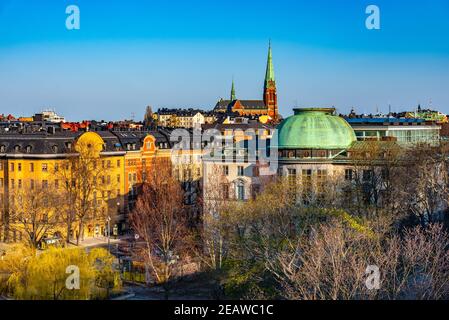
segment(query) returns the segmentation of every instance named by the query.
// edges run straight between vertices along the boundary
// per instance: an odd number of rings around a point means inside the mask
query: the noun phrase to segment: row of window
[[[10,164],[9,168],[10,172],[15,172],[16,166],[18,172],[21,172],[23,167],[22,163],[18,162],[20,163],[10,163]],[[110,160],[102,160],[102,167],[103,169],[108,168],[108,169],[112,168],[112,161]],[[49,165],[46,163],[42,163],[41,166],[41,171],[44,172],[48,172],[49,170]],[[33,163],[29,163],[29,169],[30,173],[35,171],[35,164]],[[57,171],[59,170],[59,164],[56,163],[54,166],[54,170]],[[117,168],[120,168],[121,162],[120,160],[117,160],[116,163]],[[3,170],[3,163],[0,162],[0,170]]]
[[[309,169],[302,169],[301,173],[302,175],[303,182],[311,181],[313,173],[313,170]],[[318,182],[326,180],[328,174],[327,170],[317,169],[316,174],[317,180]],[[370,181],[374,175],[373,170],[365,169],[367,170],[362,170],[362,181]],[[352,169],[345,169],[345,181],[352,181],[355,177],[354,170]],[[287,173],[288,171],[288,177],[290,181],[296,180],[297,173],[297,169],[293,168],[288,168]],[[381,173],[382,178],[387,178],[387,172],[384,170],[382,170]]]
[[[111,184],[111,176],[103,176],[100,178],[103,185],[107,185]],[[14,179],[10,179],[10,185],[11,189],[15,189],[16,185],[16,180]],[[42,180],[42,187],[46,189],[49,185],[48,180]],[[17,186],[18,188],[22,188],[23,184],[23,180],[21,179],[17,179]],[[55,188],[59,188],[60,184],[58,179],[54,179],[54,186]],[[32,179],[28,181],[30,181],[30,186],[32,190],[35,186],[35,181],[36,180]],[[0,188],[4,188],[4,178],[0,178]],[[120,183],[121,179],[121,177],[119,173],[116,178],[117,183]],[[97,182],[97,181],[96,177],[93,177],[95,186]],[[75,181],[71,182],[75,184]],[[65,182],[68,183],[70,182]]]
[[[33,151],[33,147],[29,145],[25,147],[24,151],[29,154]],[[16,145],[15,147],[14,145],[14,152],[19,153],[17,152],[22,152],[22,148],[20,145]],[[58,153],[60,151],[58,146],[57,145],[53,145],[51,148],[54,153]],[[5,145],[1,145],[0,147],[0,151],[1,153],[5,153],[6,151],[6,147]],[[66,143],[66,147],[69,149],[71,148],[72,144],[70,143]]]
[[[240,200],[241,201],[246,200],[245,189],[245,185],[243,181],[237,181],[239,182],[235,183],[235,188],[234,192],[235,196],[233,197],[231,193],[230,192],[230,185],[228,184],[222,184],[222,196],[223,200],[228,200],[231,198],[235,198],[236,200]],[[260,185],[254,184],[252,184],[250,188],[251,192],[251,196],[254,200],[260,192]]]
[[[237,166],[237,176],[241,177],[245,176],[245,167],[243,166]],[[222,174],[225,176],[229,176],[230,174],[230,170],[229,166],[225,165],[226,166],[222,166]],[[256,167],[255,166],[252,175],[254,176],[258,176],[258,168]]]

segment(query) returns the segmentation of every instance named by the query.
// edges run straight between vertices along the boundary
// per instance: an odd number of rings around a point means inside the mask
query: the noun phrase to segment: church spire
[[[231,95],[230,100],[232,101],[236,100],[235,88],[234,81],[233,79],[232,81]]]
[[[274,67],[273,68],[272,56],[271,41],[270,39],[269,46],[268,57],[267,62],[267,66],[265,80],[265,87],[267,87],[267,86],[270,81],[275,82]]]
[[[278,117],[277,93],[272,57],[271,41],[270,39],[269,46],[266,73],[264,87],[264,103],[267,109],[268,116],[274,121],[277,121]]]

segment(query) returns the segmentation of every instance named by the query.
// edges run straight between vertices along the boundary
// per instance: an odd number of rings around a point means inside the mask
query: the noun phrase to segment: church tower
[[[236,96],[235,89],[234,80],[232,80],[232,85],[230,99],[231,102],[235,100],[236,100]]]
[[[264,103],[268,110],[268,114],[272,119],[277,120],[278,116],[277,92],[272,57],[271,41],[270,40],[268,55],[266,74],[265,78],[264,87]]]

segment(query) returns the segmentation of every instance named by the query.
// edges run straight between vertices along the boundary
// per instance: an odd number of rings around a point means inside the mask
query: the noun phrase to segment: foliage
[[[116,290],[120,288],[119,276],[113,265],[114,258],[105,249],[93,249],[88,253],[83,249],[75,248],[71,249],[51,248],[44,252],[37,254],[22,247],[7,254],[0,262],[0,270],[8,272],[6,287],[7,293],[16,299],[25,300],[76,300],[99,299],[107,298],[112,289]],[[65,283],[70,274],[66,272],[68,266],[75,266],[79,268],[80,274],[80,289],[68,290]],[[111,283],[111,287],[103,288],[102,283]]]
[[[226,252],[220,277],[227,297],[261,299],[271,298],[302,299],[401,299],[411,297],[418,299],[436,299],[449,297],[449,237],[441,225],[434,224],[406,229],[398,229],[398,223],[403,215],[378,207],[377,214],[363,215],[351,214],[339,206],[304,206],[294,201],[294,192],[281,180],[266,186],[264,191],[255,199],[244,203],[236,202],[220,212],[220,219],[208,226],[219,230]],[[371,265],[379,266],[381,273],[381,286],[379,290],[368,290],[365,283],[367,277],[366,268]]]

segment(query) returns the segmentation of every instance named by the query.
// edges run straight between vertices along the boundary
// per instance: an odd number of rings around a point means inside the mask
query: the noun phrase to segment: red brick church
[[[215,112],[236,112],[241,116],[259,116],[268,115],[272,121],[276,121],[278,119],[278,115],[277,92],[272,59],[272,53],[271,44],[269,45],[268,58],[264,86],[263,100],[241,100],[236,98],[234,80],[232,83],[231,95],[230,100],[224,100],[222,99],[218,101],[214,109]]]

